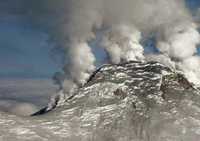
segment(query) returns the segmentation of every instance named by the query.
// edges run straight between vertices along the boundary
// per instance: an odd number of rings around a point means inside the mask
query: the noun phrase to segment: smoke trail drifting
[[[167,54],[176,65],[177,69],[182,70],[190,81],[199,85],[200,72],[199,69],[200,61],[197,55],[196,57],[197,51],[197,46],[200,42],[200,36],[198,31],[197,30],[197,26],[193,23],[189,23],[185,22],[187,23],[181,23],[177,25],[173,25],[167,28],[165,26],[163,31],[161,36],[160,34],[157,39],[158,40],[157,45],[158,48],[162,53]]]
[[[191,66],[185,66],[188,62],[193,61],[199,65],[198,59],[193,59],[196,52],[196,47],[199,42],[200,37],[193,20],[188,9],[186,8],[184,0],[135,0],[75,0],[77,1],[69,0],[56,1],[50,0],[42,3],[42,5],[46,7],[47,11],[45,12],[32,15],[36,20],[41,19],[45,16],[50,15],[47,25],[49,25],[48,30],[49,33],[56,42],[66,50],[66,62],[63,70],[65,73],[65,79],[62,86],[66,93],[70,93],[72,89],[85,83],[91,73],[95,68],[94,64],[95,62],[95,57],[92,52],[89,42],[93,41],[100,30],[102,31],[100,44],[108,54],[111,62],[116,63],[133,60],[144,60],[143,48],[140,42],[142,38],[147,38],[149,33],[156,33],[157,47],[165,57],[150,57],[153,58],[160,58],[154,60],[159,60],[164,63],[173,67],[181,70],[191,76],[191,71],[198,77],[200,73]]]
[[[144,60],[143,52],[143,48],[141,44],[140,43],[141,38],[141,34],[138,30],[133,27],[130,27],[126,25],[122,25],[114,27],[107,31],[103,38],[102,45],[108,53],[110,57],[112,63],[119,63],[123,61],[128,62],[126,61],[137,60]]]
[[[159,56],[153,55],[150,57],[181,70],[186,73],[186,76],[193,78],[192,81],[197,78],[195,82],[199,81],[200,72],[191,65],[193,61],[197,66],[200,64],[199,59],[196,55],[196,47],[200,42],[200,36],[197,30],[197,28],[190,13],[185,4],[185,0],[112,0],[48,0],[27,2],[24,0],[20,0],[23,2],[24,10],[19,10],[19,14],[23,13],[27,19],[31,17],[32,22],[46,30],[51,37],[51,38],[58,46],[63,48],[65,55],[65,64],[63,68],[64,75],[63,76],[62,82],[59,83],[66,93],[71,93],[73,89],[84,84],[87,80],[89,76],[95,68],[95,57],[90,46],[90,42],[96,39],[96,35],[102,36],[102,40],[100,41],[100,45],[108,54],[110,58],[110,62],[117,63],[133,60],[144,60],[143,48],[140,42],[143,39],[148,37],[150,33],[154,33],[156,36],[156,46],[164,56],[160,55]],[[102,30],[101,34],[97,33]]]
[[[200,69],[199,71],[200,65],[200,57],[198,56],[192,56],[190,57],[185,59],[181,62],[178,63],[178,68],[180,68],[184,73],[189,80],[198,86],[200,86]]]

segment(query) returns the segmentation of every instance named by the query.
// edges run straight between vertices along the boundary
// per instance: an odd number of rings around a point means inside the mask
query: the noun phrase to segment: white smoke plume
[[[86,82],[90,75],[95,70],[95,57],[92,52],[89,42],[94,41],[99,30],[103,31],[102,38],[100,42],[100,46],[103,47],[108,54],[111,62],[114,63],[119,63],[124,61],[137,60],[144,60],[143,48],[140,42],[143,38],[148,38],[149,33],[156,33],[156,45],[159,50],[165,57],[158,57],[160,61],[175,68],[180,69],[186,73],[191,69],[193,73],[199,73],[188,66],[184,67],[193,58],[197,51],[196,47],[199,43],[200,37],[196,26],[190,13],[185,4],[185,0],[122,0],[75,0],[77,1],[69,0],[65,0],[57,1],[51,0],[41,3],[47,7],[47,14],[41,14],[41,13],[33,15],[36,20],[40,19],[41,23],[43,23],[41,15],[45,16],[52,13],[52,20],[50,20],[50,25],[48,31],[52,38],[66,50],[66,63],[63,69],[65,73],[65,79],[62,86],[66,93],[70,93],[72,89],[82,85]],[[195,59],[196,64],[200,63]]]
[[[141,34],[138,30],[133,27],[125,25],[121,25],[112,28],[107,31],[104,36],[102,42],[102,46],[108,53],[112,63],[119,63],[123,61],[128,62],[126,61],[137,60],[144,60],[143,52],[144,50],[141,44],[140,43],[141,38]]]
[[[91,49],[86,42],[80,43],[77,44],[75,41],[75,44],[71,44],[72,48],[70,48],[69,53],[70,61],[71,59],[69,66],[66,66],[66,69],[69,70],[70,75],[72,79],[76,81],[76,82],[80,84],[84,84],[85,82],[89,77],[90,73],[92,73],[93,72],[95,68],[94,64],[95,58],[91,50]],[[71,66],[70,67],[70,68],[67,67]]]
[[[157,46],[162,53],[167,54],[168,54],[170,58],[174,58],[179,60],[183,60],[184,59],[193,56],[196,52],[197,54],[197,46],[200,42],[200,36],[195,26],[196,25],[193,25],[188,23],[185,25],[179,24],[174,27],[170,27],[166,29],[163,30],[166,30],[162,32],[163,36],[161,34],[158,38],[158,41]]]
[[[95,68],[95,57],[90,46],[90,42],[96,39],[96,35],[102,36],[102,40],[98,42],[103,49],[107,52],[112,63],[119,63],[124,61],[137,60],[144,60],[143,48],[140,41],[148,37],[153,32],[156,36],[156,46],[165,57],[161,56],[156,56],[160,59],[155,59],[181,70],[186,73],[191,72],[190,76],[194,73],[196,78],[199,76],[198,71],[191,65],[186,65],[189,63],[194,62],[198,65],[200,63],[198,59],[194,59],[197,51],[196,47],[199,42],[200,37],[195,23],[186,5],[184,0],[58,0],[45,0],[41,1],[37,0],[32,1],[20,0],[23,4],[25,8],[14,13],[24,14],[26,18],[31,18],[32,22],[46,30],[58,47],[62,47],[65,53],[65,64],[63,68],[64,76],[64,81],[62,78],[62,83],[57,83],[66,91],[63,93],[71,93],[76,87],[84,84],[92,72]],[[99,35],[98,31],[102,31],[102,35]]]
[[[164,31],[160,33],[164,34],[163,35],[159,35],[157,39],[158,40],[157,45],[158,48],[162,53],[167,55],[174,63],[176,67],[176,69],[183,71],[188,79],[192,82],[198,85],[200,81],[199,77],[200,73],[199,69],[200,61],[196,55],[197,53],[197,45],[200,44],[200,35],[198,31],[197,30],[197,26],[193,23],[189,23],[185,22],[187,23],[181,23],[177,25],[169,27],[169,28],[164,27]]]
[[[200,57],[198,56],[193,56],[191,57],[190,57],[186,59],[185,59],[181,62],[178,63],[178,68],[180,68],[184,73],[189,80],[198,86],[200,86],[200,68],[199,70],[200,66]]]

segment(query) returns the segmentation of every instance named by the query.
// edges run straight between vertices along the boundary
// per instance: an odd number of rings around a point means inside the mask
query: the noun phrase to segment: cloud
[[[64,79],[62,88],[64,88],[64,93],[70,95],[76,87],[78,87],[84,84],[95,69],[95,63],[96,59],[89,43],[97,39],[97,35],[102,36],[102,40],[98,42],[100,47],[104,48],[109,57],[109,62],[116,63],[124,62],[132,60],[144,60],[144,52],[141,42],[144,38],[148,38],[150,33],[155,33],[155,43],[159,53],[165,54],[162,56],[157,56],[160,60],[164,59],[163,63],[173,63],[169,65],[176,64],[175,67],[180,70],[186,68],[180,65],[186,65],[185,60],[189,61],[194,61],[194,59],[187,59],[195,56],[197,52],[196,46],[200,43],[200,36],[198,32],[197,27],[189,10],[186,5],[185,0],[103,0],[29,0],[18,0],[17,3],[13,3],[9,0],[3,4],[6,8],[2,8],[0,13],[4,13],[4,15],[10,15],[22,17],[27,20],[33,25],[38,27],[47,32],[50,37],[50,41],[54,42],[58,48],[62,48],[64,53],[63,61],[65,66],[62,69]],[[199,63],[199,59],[195,59],[195,62]],[[178,68],[176,65],[180,64]]]
[[[6,112],[21,116],[28,116],[39,110],[40,109],[36,106],[32,104],[18,101],[10,100],[0,100],[0,110]]]

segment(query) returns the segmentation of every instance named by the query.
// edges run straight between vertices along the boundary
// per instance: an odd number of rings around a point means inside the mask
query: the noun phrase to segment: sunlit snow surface
[[[103,67],[97,72],[94,75],[86,85],[78,91],[74,97],[52,111],[43,115],[32,117],[19,117],[0,112],[0,141],[199,141],[200,137],[200,94],[197,89],[193,88],[182,76],[174,73],[168,68],[160,64],[154,62],[148,63],[131,62],[126,64],[118,65],[108,65]]]

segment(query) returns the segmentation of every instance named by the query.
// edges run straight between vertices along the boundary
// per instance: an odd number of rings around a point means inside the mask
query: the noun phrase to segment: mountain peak
[[[66,97],[66,93],[65,95],[61,90],[58,95],[55,96],[48,106],[42,109],[33,115],[34,116],[43,114],[53,110],[57,107],[61,107],[67,104],[68,105],[70,101],[75,103],[76,97],[84,96],[91,88],[95,88],[92,93],[97,93],[103,90],[102,94],[106,97],[111,94],[111,99],[117,96],[121,97],[134,95],[137,96],[142,96],[142,98],[146,98],[146,96],[151,95],[160,99],[164,100],[166,96],[166,92],[168,92],[168,89],[174,88],[175,85],[177,90],[182,88],[184,92],[192,88],[194,91],[198,91],[184,76],[183,74],[174,71],[168,67],[160,63],[153,61],[149,62],[132,61],[119,64],[108,64],[104,65],[99,68],[91,75],[86,84],[79,88],[71,95]],[[112,91],[114,85],[115,87],[116,91]],[[105,85],[106,87],[100,88]],[[159,100],[154,102],[160,102]],[[98,95],[97,98],[98,100]]]
[[[200,92],[180,73],[172,71],[171,69],[157,62],[130,62],[114,65],[104,65],[95,72],[93,74],[85,85],[76,90],[74,94],[66,98],[61,90],[50,107],[47,107],[36,113],[34,119],[40,119],[34,121],[34,126],[28,121],[19,121],[20,127],[29,131],[36,137],[40,137],[41,133],[51,133],[44,137],[49,140],[70,140],[77,141],[81,140],[86,141],[90,140],[94,141],[176,141],[182,140],[183,141],[197,141],[200,137],[199,131],[200,119]],[[10,122],[10,117],[1,115],[4,120],[9,121],[5,123],[5,127],[10,126],[6,123]],[[23,131],[23,135],[27,135],[27,133]]]

